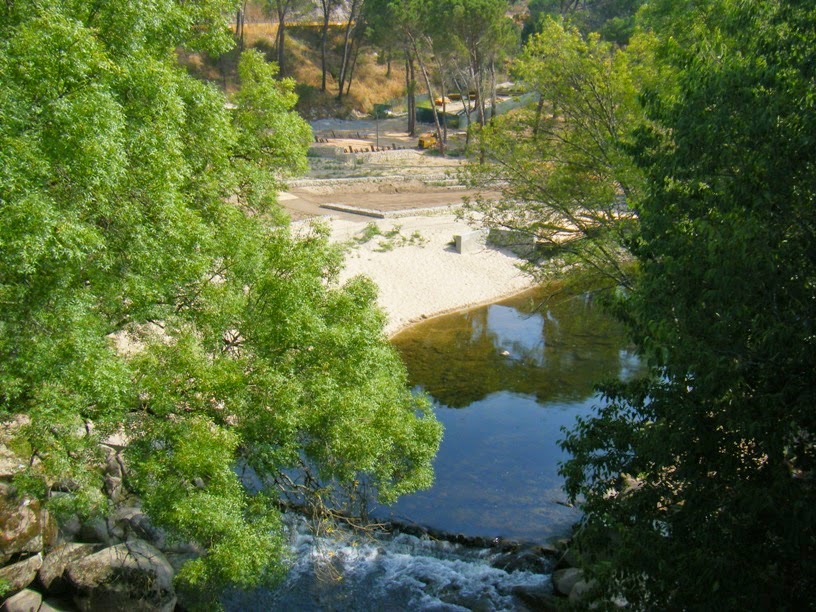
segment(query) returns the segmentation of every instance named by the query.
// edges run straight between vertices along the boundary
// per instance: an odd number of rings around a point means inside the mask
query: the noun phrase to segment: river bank
[[[435,316],[490,303],[531,288],[534,284],[533,279],[519,268],[522,260],[508,251],[480,243],[476,248],[460,254],[454,245],[454,237],[472,233],[478,229],[459,219],[449,208],[422,214],[385,219],[353,220],[325,218],[331,230],[331,241],[348,245],[348,251],[340,279],[340,283],[358,275],[365,275],[375,282],[379,289],[378,303],[388,317],[384,332],[391,336],[415,323]],[[294,231],[305,231],[302,226]]]

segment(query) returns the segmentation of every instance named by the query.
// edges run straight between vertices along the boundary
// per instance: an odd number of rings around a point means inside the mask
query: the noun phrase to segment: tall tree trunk
[[[492,57],[491,59],[490,66],[489,73],[490,71],[491,93],[491,106],[490,121],[492,122],[496,115],[497,99],[497,86],[496,82],[495,61]]]
[[[466,130],[465,150],[469,148],[471,132],[470,125],[470,117],[472,110],[469,98],[469,93],[466,88],[463,88],[462,83],[458,77],[454,74],[453,78],[454,86],[456,87],[461,99],[463,103],[463,107],[467,123]],[[466,78],[464,75],[465,82],[466,84]],[[460,128],[462,127],[460,123]]]
[[[447,143],[448,137],[447,114],[447,95],[445,62],[436,54],[436,67],[437,71],[440,76],[440,85],[442,104],[442,126],[443,132],[442,137],[445,143]]]
[[[416,92],[415,71],[412,57],[409,50],[405,48],[406,84],[406,90],[408,117],[407,134],[413,137],[416,133]]]
[[[285,65],[284,67],[285,59],[285,25],[286,11],[278,9],[278,29],[276,35],[276,41],[277,59],[279,70],[279,78],[283,78],[285,73]]]
[[[419,64],[426,86],[428,93],[435,125],[439,151],[443,157],[445,154],[445,143],[442,134],[438,112],[436,107],[433,89],[426,66],[415,39],[410,33],[409,38],[412,44],[413,50]]]
[[[238,42],[239,51],[244,51],[244,30],[245,16],[246,2],[242,2],[237,10],[236,19],[236,35]]]
[[[346,91],[346,96],[348,96],[350,91],[351,86],[353,79],[354,71],[362,44],[362,41],[358,40],[355,46],[353,46],[353,53],[351,62],[348,73]]]
[[[362,0],[352,0],[347,21],[345,25],[343,52],[341,60],[341,65],[339,75],[338,101],[342,100],[343,94],[351,57],[352,46],[354,41],[351,36],[352,26],[357,16],[356,14]]]
[[[482,80],[482,68],[479,55],[477,49],[471,49],[470,54],[470,65],[471,79],[474,87],[475,95],[474,103],[477,111],[478,120],[481,127],[486,124],[486,118]]]
[[[327,54],[326,52],[328,36],[328,30],[331,8],[329,4],[329,0],[321,0],[323,11],[323,21],[321,35],[321,68],[322,72],[321,83],[321,91],[325,92],[327,85]]]

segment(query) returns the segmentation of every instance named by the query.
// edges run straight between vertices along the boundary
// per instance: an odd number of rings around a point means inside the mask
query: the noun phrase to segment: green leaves
[[[243,56],[236,111],[228,111],[224,96],[211,86],[196,82],[177,66],[173,52],[178,43],[221,45],[223,1],[170,2],[153,3],[14,2],[0,13],[0,390],[0,417],[24,421],[13,444],[31,468],[18,477],[17,485],[42,497],[59,510],[105,511],[98,442],[113,432],[129,436],[127,486],[139,494],[153,520],[173,538],[198,545],[204,553],[179,573],[179,585],[210,597],[227,584],[245,588],[281,577],[285,557],[274,484],[293,468],[307,463],[321,492],[355,487],[366,472],[384,500],[431,483],[431,462],[442,432],[422,401],[406,390],[405,371],[382,333],[383,316],[375,306],[373,285],[360,279],[338,288],[341,248],[329,246],[325,227],[294,234],[274,200],[282,179],[303,169],[311,133],[308,125],[293,113],[293,82],[275,80],[275,69],[255,52]],[[263,491],[249,490],[235,472],[237,468],[255,469]]]
[[[649,72],[648,61],[638,50],[629,56],[594,37],[584,40],[577,31],[550,20],[544,22],[542,33],[531,38],[513,69],[530,93],[528,103],[516,111],[496,118],[481,133],[484,158],[467,166],[470,180],[485,189],[492,189],[496,181],[505,181],[499,203],[491,197],[473,203],[469,208],[480,215],[487,226],[515,230],[530,236],[545,251],[554,256],[558,271],[566,265],[576,265],[604,284],[631,284],[630,273],[621,262],[626,259],[625,246],[637,225],[636,207],[643,188],[643,176],[626,152],[630,131],[647,124],[644,114],[638,104],[636,90]],[[541,252],[530,255],[540,261]]]
[[[813,254],[814,192],[814,155],[807,136],[816,127],[811,109],[815,79],[812,57],[816,11],[807,3],[742,2],[698,2],[677,21],[676,4],[655,3],[645,15],[663,30],[656,51],[668,63],[660,72],[671,78],[664,86],[653,80],[652,92],[643,98],[654,125],[639,131],[629,148],[645,173],[647,190],[639,206],[639,231],[632,244],[641,272],[623,307],[635,338],[653,367],[653,379],[607,389],[613,402],[567,435],[563,446],[575,456],[563,466],[571,496],[586,496],[588,538],[602,544],[612,570],[604,574],[605,597],[623,594],[634,607],[806,607],[812,604],[815,542],[811,535],[816,519],[812,481],[814,466],[813,306],[816,265]],[[625,475],[636,476],[638,488],[626,491]],[[608,537],[609,532],[626,535],[621,544]]]

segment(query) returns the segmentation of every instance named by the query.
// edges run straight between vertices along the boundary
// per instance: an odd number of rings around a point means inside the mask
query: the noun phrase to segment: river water
[[[445,425],[445,436],[435,463],[436,481],[432,489],[402,498],[393,507],[373,509],[376,517],[430,528],[430,535],[420,533],[360,538],[347,533],[323,539],[312,536],[298,517],[289,517],[295,565],[281,589],[239,594],[229,600],[228,609],[240,610],[525,610],[531,593],[549,590],[548,572],[507,569],[505,542],[538,543],[566,535],[581,514],[567,505],[556,466],[564,457],[556,442],[579,415],[587,415],[600,400],[594,389],[597,383],[616,377],[628,378],[639,370],[639,362],[627,344],[623,330],[584,295],[545,299],[545,290],[536,290],[498,304],[433,319],[399,334],[393,342],[407,364],[412,384],[432,397],[437,418]],[[431,536],[441,532],[481,537],[499,546],[480,548],[462,546]]]

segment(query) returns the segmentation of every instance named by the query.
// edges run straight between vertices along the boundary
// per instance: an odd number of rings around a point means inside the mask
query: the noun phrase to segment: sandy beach
[[[470,253],[459,254],[453,244],[454,235],[474,231],[466,223],[457,220],[454,214],[438,213],[388,219],[374,219],[359,221],[323,217],[323,221],[330,224],[332,240],[350,245],[340,282],[361,274],[370,277],[379,287],[379,304],[389,316],[385,332],[390,336],[418,321],[437,315],[492,302],[531,287],[532,279],[517,268],[520,260],[509,252],[487,246]]]

